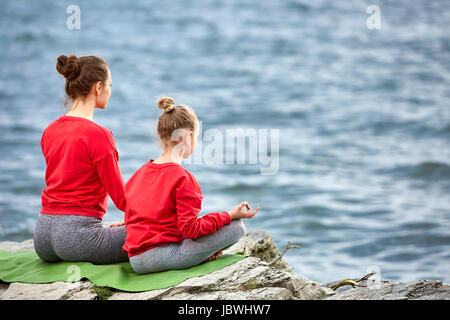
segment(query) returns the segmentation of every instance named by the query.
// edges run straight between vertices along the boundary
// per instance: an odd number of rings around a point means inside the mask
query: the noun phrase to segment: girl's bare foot
[[[208,262],[219,258],[223,253],[222,249],[221,251],[219,251],[214,254],[205,260],[204,262]]]

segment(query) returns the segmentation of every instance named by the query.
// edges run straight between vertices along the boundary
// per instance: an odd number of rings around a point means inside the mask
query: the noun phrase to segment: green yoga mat
[[[105,286],[125,291],[136,292],[153,290],[167,288],[178,284],[189,278],[201,276],[221,269],[245,258],[245,256],[240,254],[225,254],[217,259],[183,270],[173,270],[143,275],[139,275],[133,271],[129,262],[101,265],[97,265],[87,262],[69,262],[47,263],[40,259],[34,251],[20,251],[11,253],[6,251],[0,250],[0,279],[4,282],[47,283],[60,281],[67,282],[75,282],[85,277],[97,286]]]

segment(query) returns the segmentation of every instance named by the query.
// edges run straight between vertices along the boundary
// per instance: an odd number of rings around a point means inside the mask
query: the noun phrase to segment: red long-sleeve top
[[[41,140],[42,151],[47,165],[45,176],[46,186],[41,195],[42,199],[41,213],[46,214],[75,215],[91,216],[102,219],[107,210],[108,198],[108,193],[117,208],[125,212],[126,207],[125,188],[125,183],[118,165],[119,158],[112,132],[88,119],[64,115],[51,123],[44,131]]]
[[[209,213],[198,218],[200,210],[203,197],[201,188],[194,176],[179,164],[172,162],[160,164],[155,164],[151,158],[147,163],[140,168],[128,181],[125,187],[127,202],[127,208],[125,216],[125,223],[127,231],[126,239],[123,249],[128,252],[129,257],[142,253],[152,248],[166,244],[179,242],[186,238],[192,239],[208,235],[230,223],[232,219],[227,211]]]

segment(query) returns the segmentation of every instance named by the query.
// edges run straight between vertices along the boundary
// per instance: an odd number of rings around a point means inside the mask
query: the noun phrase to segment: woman
[[[252,210],[245,201],[229,211],[215,212],[198,217],[203,199],[201,188],[193,175],[181,166],[182,160],[189,157],[195,150],[199,128],[197,116],[191,108],[183,105],[175,105],[171,98],[163,97],[158,102],[159,108],[164,110],[158,120],[158,133],[164,148],[163,153],[155,160],[151,159],[138,170],[129,180],[126,186],[127,206],[125,223],[128,230],[124,248],[128,253],[133,271],[142,274],[173,269],[185,269],[218,257],[222,249],[238,241],[245,233],[245,227],[241,219],[251,218],[258,212],[259,208]]]
[[[78,58],[74,55],[67,56],[63,55],[57,59],[56,69],[65,77],[66,104],[70,100],[72,104],[68,112],[51,123],[43,132],[41,144],[47,167],[45,176],[46,186],[42,193],[42,208],[37,221],[34,236],[34,246],[38,256],[46,262],[69,261],[84,261],[99,264],[104,264],[127,261],[127,255],[122,249],[126,235],[124,223],[118,223],[109,228],[102,227],[102,219],[107,209],[108,193],[119,210],[125,211],[126,205],[124,189],[125,185],[118,163],[118,156],[112,132],[92,121],[95,108],[105,109],[111,94],[111,77],[109,69],[105,61],[99,57],[87,56]]]

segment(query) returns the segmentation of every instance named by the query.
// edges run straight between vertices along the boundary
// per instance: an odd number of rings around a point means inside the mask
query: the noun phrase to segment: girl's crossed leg
[[[209,235],[193,239],[185,239],[179,243],[172,243],[153,248],[145,252],[130,258],[130,263],[134,271],[140,274],[144,274],[168,270],[179,269],[185,269],[200,264],[212,255],[238,241],[241,237],[245,235],[246,229],[241,219],[237,220],[232,220],[231,223]]]

